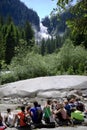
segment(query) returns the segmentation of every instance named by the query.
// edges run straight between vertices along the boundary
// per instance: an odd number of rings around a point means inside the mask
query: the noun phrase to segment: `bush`
[[[26,52],[26,54],[20,55],[15,56],[12,61],[9,67],[9,69],[11,72],[11,73],[4,75],[1,76],[1,83],[4,83],[13,82],[13,81],[25,79],[38,77],[45,76],[60,75],[67,74],[71,75],[75,74],[82,75],[87,75],[87,51],[84,47],[80,46],[75,47],[69,39],[68,38],[65,42],[65,43],[58,53],[54,53],[49,55],[42,56],[39,54],[34,52]]]
[[[19,78],[20,79],[24,79],[38,77],[47,75],[47,71],[45,63],[43,60],[42,56],[38,54],[30,53],[28,53],[25,58],[24,56],[21,60],[21,61],[18,62],[19,57],[17,60],[17,58],[13,59],[11,66],[10,64],[10,69],[16,73],[16,74]]]
[[[74,49],[73,53],[72,62],[71,62],[74,70],[75,72],[75,74],[84,74],[85,69],[87,66],[87,51],[84,47],[80,46],[78,46]]]
[[[5,73],[7,74],[2,74],[0,80],[0,84],[3,84],[16,81],[19,80],[17,75],[16,75],[12,73]]]
[[[68,74],[80,74],[78,75],[86,74],[87,68],[87,51],[84,47],[80,46],[78,46],[74,47],[72,43],[68,38],[65,42],[65,43],[61,49],[60,50],[60,51],[57,56],[56,66],[58,70],[62,71],[62,74],[66,72]]]

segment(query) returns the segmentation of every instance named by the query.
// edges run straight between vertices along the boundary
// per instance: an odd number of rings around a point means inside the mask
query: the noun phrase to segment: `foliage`
[[[30,46],[27,46],[27,42],[23,39],[19,39],[18,45],[15,47],[15,56],[20,57],[21,58],[26,56],[24,55],[26,55],[29,50],[30,52]],[[20,60],[20,59],[19,58],[19,60]]]
[[[47,72],[47,76],[49,76],[56,75],[57,69],[56,62],[57,58],[57,54],[54,53],[50,55],[46,55],[43,57],[43,61],[45,61]]]
[[[0,61],[5,60],[5,48],[4,43],[5,45],[2,33],[0,31]]]
[[[6,64],[10,64],[11,61],[14,56],[18,54],[19,56],[19,52],[21,55],[24,51],[24,55],[26,50],[27,53],[27,49],[28,50],[33,47],[35,43],[34,38],[34,34],[30,23],[28,22],[26,22],[25,26],[20,29],[20,28],[15,25],[10,17],[9,16],[8,21],[4,22],[6,23],[2,22],[3,21],[3,17],[1,21],[0,19],[0,27],[1,25],[0,32],[0,68],[2,68],[2,61],[5,61]]]
[[[17,46],[16,32],[15,27],[13,23],[12,23],[8,26],[7,31],[7,33],[5,39],[6,44],[5,55],[5,59],[7,64],[9,64],[11,60],[14,55],[14,50],[16,45]]]
[[[71,37],[74,42],[73,41],[74,45],[78,45],[82,44],[83,45],[87,48],[87,0],[77,0],[77,1],[76,5],[70,8],[71,11],[74,15],[74,17],[67,22],[68,27],[71,29]],[[61,8],[65,9],[66,8],[66,4],[70,4],[68,3],[73,1],[75,0],[61,0],[63,1],[59,0],[58,1],[57,5]]]
[[[0,76],[0,83],[2,84],[19,80],[37,77],[44,76],[48,76],[64,74],[68,74],[87,75],[87,49],[86,51],[87,43],[87,29],[86,25],[87,17],[86,13],[87,11],[87,5],[86,7],[87,1],[84,0],[84,4],[82,0],[79,1],[81,2],[77,3],[74,7],[70,8],[74,15],[74,17],[72,17],[72,21],[68,21],[67,23],[69,27],[65,32],[64,36],[61,37],[58,35],[52,38],[48,38],[47,40],[43,39],[40,43],[36,44],[35,45],[34,33],[32,29],[30,22],[26,22],[24,27],[17,27],[12,20],[11,17],[8,17],[8,20],[4,22],[2,17],[0,17],[0,67],[1,71]],[[55,32],[63,29],[61,27],[67,26],[66,25],[65,21],[73,15],[69,14],[68,9],[68,11],[61,14],[61,21],[63,22],[59,22],[56,16],[52,16],[50,19],[46,17],[42,22],[48,26],[49,26],[49,32],[53,31],[52,30],[52,27],[55,27],[54,30],[56,29],[57,30],[53,32]],[[62,0],[62,3],[61,2],[61,0],[58,0],[63,9],[65,7],[69,0]],[[58,22],[59,26],[55,24]],[[4,71],[3,75],[2,71]],[[9,71],[9,73],[5,72]],[[9,4],[8,0],[7,1]]]
[[[23,57],[19,63],[19,61],[20,57],[16,58],[17,57],[14,58],[11,65],[10,66],[11,71],[12,71],[18,75],[19,79],[34,78],[34,77],[45,76],[47,72],[46,71],[45,63],[46,62],[42,61],[42,56],[38,54],[32,53],[33,52],[29,53],[25,56],[27,57]]]
[[[60,39],[62,39],[59,35],[54,38],[53,37],[51,38],[46,39],[48,40],[43,39],[41,40],[40,45],[40,53],[44,56],[46,54],[51,54],[57,51],[62,45],[62,40]]]
[[[17,74],[16,76],[15,74],[11,72],[12,73],[5,73],[0,76],[0,84],[3,84],[16,81],[18,80]]]
[[[60,66],[61,64],[62,66],[63,67],[66,72],[68,70],[66,69],[70,67],[71,64],[72,66],[72,62],[71,59],[72,61],[74,47],[72,43],[68,38],[65,42],[65,43],[61,49],[60,50],[59,55],[58,53],[58,58],[60,62]]]
[[[87,50],[83,49],[85,48],[81,46],[77,46],[74,50],[72,59],[72,63],[75,74],[79,74],[78,73],[80,74],[85,73],[83,72],[87,71]],[[83,73],[81,73],[81,72],[82,72]]]
[[[5,75],[1,76],[1,83],[9,82],[14,81],[25,79],[38,77],[45,76],[59,75],[63,74],[76,75],[74,74],[81,75],[87,75],[87,51],[83,46],[79,46],[75,47],[70,39],[67,39],[64,44],[59,51],[55,53],[49,54],[43,56],[37,53],[36,52],[37,49],[32,51],[27,50],[25,52],[27,51],[27,53],[21,55],[16,55],[13,59],[10,65],[8,66],[9,68],[10,73]]]
[[[25,30],[24,31],[25,31],[25,39],[27,41],[27,45],[31,47],[34,45],[34,42],[33,39],[34,39],[34,32],[29,22],[26,22],[26,24],[25,24]],[[33,42],[32,41],[33,41]]]

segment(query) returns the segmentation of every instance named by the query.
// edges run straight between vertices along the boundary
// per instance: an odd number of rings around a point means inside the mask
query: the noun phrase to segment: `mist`
[[[38,32],[35,28],[34,26],[35,35],[35,39],[38,43],[39,42],[44,38],[45,40],[49,38],[51,38],[51,36],[48,32],[47,27],[43,26],[42,22],[41,24],[40,22],[40,31]]]

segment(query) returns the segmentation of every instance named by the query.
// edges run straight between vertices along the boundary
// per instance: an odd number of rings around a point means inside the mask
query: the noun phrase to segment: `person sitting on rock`
[[[52,106],[52,101],[51,100],[47,100],[47,101],[43,109],[44,117],[45,123],[49,124],[51,122],[51,118],[53,114],[52,111],[53,111],[52,108],[51,104]]]
[[[43,114],[41,106],[39,105],[37,101],[34,101],[33,105],[35,105],[30,109],[30,113],[32,120],[33,124],[36,125],[37,123],[37,125],[42,123],[42,118]]]
[[[14,114],[12,112],[10,108],[8,108],[7,111],[7,115],[4,116],[4,120],[5,124],[9,127],[12,127],[13,125],[14,118]]]
[[[59,109],[54,111],[55,115],[56,113],[56,117],[58,120],[57,124],[58,123],[60,125],[68,125],[68,120],[69,120],[66,109],[64,108],[64,104],[62,103],[60,103],[60,108]]]
[[[64,101],[64,107],[66,110],[69,117],[71,117],[71,107],[67,99],[65,100]]]
[[[84,123],[84,114],[80,111],[75,108],[77,107],[73,107],[71,110],[71,119],[73,120],[73,124],[82,124],[83,121]]]
[[[28,125],[31,125],[32,120],[30,114],[31,105],[27,105],[29,106],[26,106],[25,110],[26,122]]]
[[[74,107],[76,107],[75,100],[75,98],[71,98],[69,101],[70,110],[71,109]]]
[[[15,115],[14,124],[15,124],[17,120],[19,123],[17,128],[19,129],[17,130],[31,130],[30,124],[29,126],[26,122],[26,119],[25,106],[21,106],[21,112],[19,112]]]
[[[57,109],[58,109],[58,101],[55,99],[53,99],[52,102],[51,107],[53,111]]]
[[[81,98],[76,98],[76,103],[75,101],[76,105],[76,109],[83,112],[85,111],[85,107],[84,103],[79,99]]]

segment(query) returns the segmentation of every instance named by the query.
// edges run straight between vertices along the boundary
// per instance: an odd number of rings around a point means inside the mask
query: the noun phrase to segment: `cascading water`
[[[40,31],[38,33],[35,29],[35,37],[37,42],[38,40],[38,42],[42,40],[43,38],[46,39],[51,38],[51,36],[48,32],[47,29],[48,28],[42,25],[44,24],[40,23]]]

